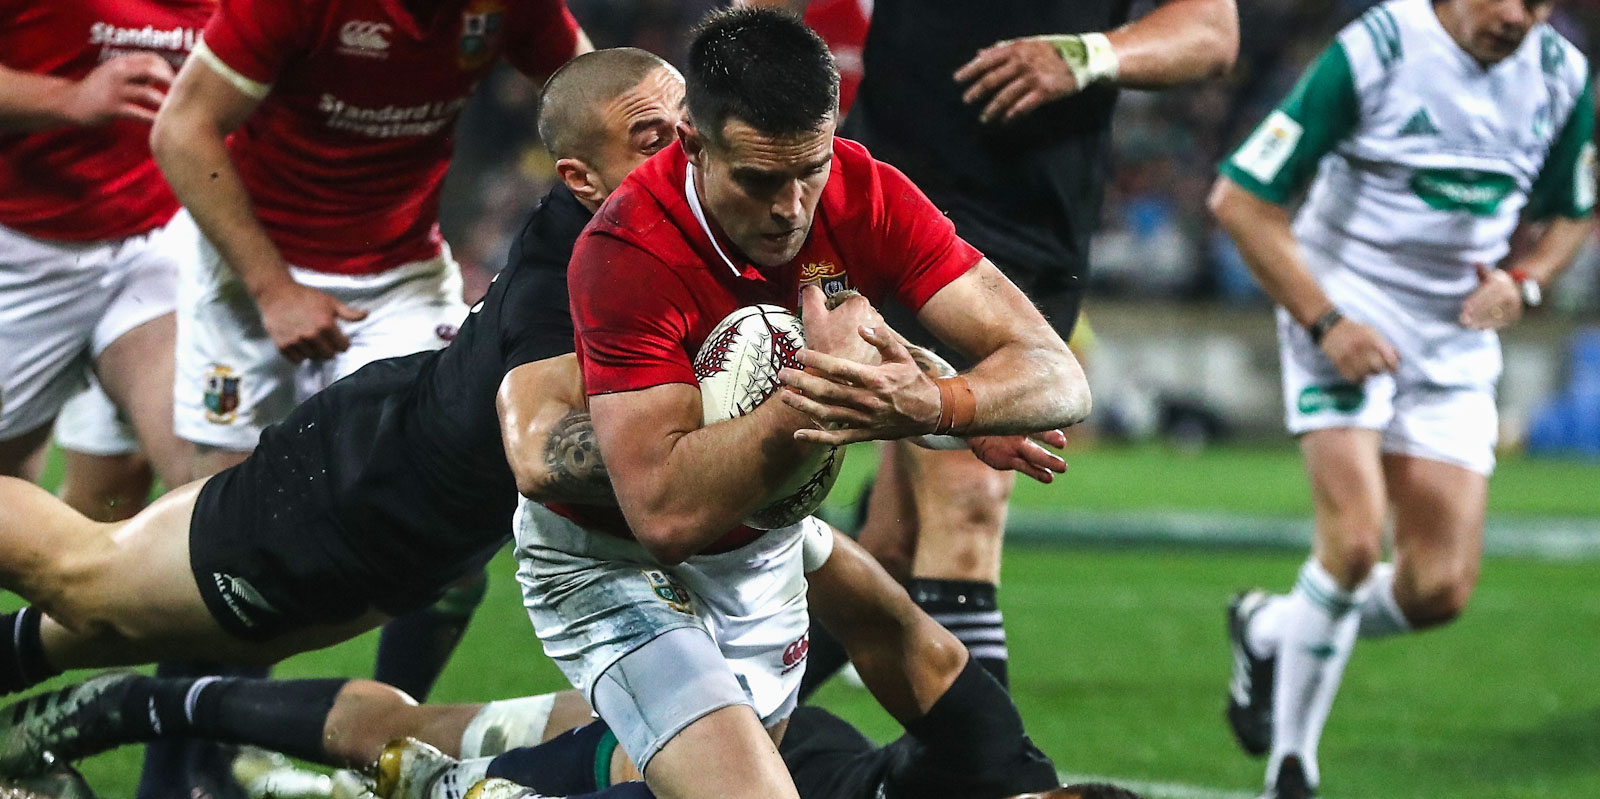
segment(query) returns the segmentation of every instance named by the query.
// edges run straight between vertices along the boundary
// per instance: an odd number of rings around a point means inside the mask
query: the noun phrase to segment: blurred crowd
[[[1218,163],[1285,94],[1340,27],[1374,3],[1369,0],[1240,0],[1241,48],[1236,69],[1225,79],[1164,93],[1123,92],[1116,115],[1114,179],[1108,188],[1101,231],[1094,244],[1094,288],[1099,295],[1183,298],[1255,305],[1266,301],[1226,237],[1211,222],[1203,204]],[[458,154],[446,195],[441,225],[479,287],[502,265],[519,220],[548,187],[553,170],[533,131],[537,88],[510,70],[501,70],[469,110],[459,131]],[[632,44],[681,63],[688,29],[719,0],[567,0],[598,48]],[[1588,245],[1554,294],[1554,304],[1565,312],[1588,316],[1600,314],[1600,240]],[[1552,23],[1588,54],[1600,40],[1600,0],[1557,0]]]

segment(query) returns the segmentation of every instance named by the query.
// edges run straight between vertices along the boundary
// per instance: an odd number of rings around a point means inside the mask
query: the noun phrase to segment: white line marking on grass
[[[1108,783],[1129,789],[1155,799],[1257,799],[1258,793],[1221,789],[1182,783],[1137,780],[1111,776],[1072,774],[1058,772],[1058,777],[1063,784],[1086,783]]]

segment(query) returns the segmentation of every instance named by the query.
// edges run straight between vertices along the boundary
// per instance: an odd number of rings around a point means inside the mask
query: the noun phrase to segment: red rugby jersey
[[[891,295],[913,311],[979,261],[981,254],[955,234],[953,225],[898,169],[873,159],[862,145],[836,138],[832,171],[824,188],[807,241],[794,259],[777,268],[761,269],[750,264],[725,240],[714,241],[697,220],[686,193],[687,160],[681,146],[671,146],[634,171],[602,206],[575,246],[568,273],[578,355],[588,395],[631,391],[669,383],[698,384],[691,363],[711,329],[736,308],[759,303],[771,303],[797,312],[801,285],[814,282],[829,294],[852,287],[878,306]],[[591,528],[625,533],[620,514],[582,505],[551,508]],[[732,532],[716,550],[751,539],[754,533],[746,529]]]
[[[438,255],[441,241],[437,225],[440,189],[452,155],[454,126],[473,91],[501,54],[530,77],[550,74],[574,54],[579,28],[562,0],[438,0],[433,16],[418,20],[397,0],[223,0],[195,53],[240,89],[264,98],[254,114],[230,137],[229,147],[259,220],[288,263],[325,273],[369,274]]]
[[[120,238],[145,232],[166,223],[178,206],[152,159],[148,144],[150,125],[132,120],[120,120],[95,128],[64,127],[43,131],[0,135],[0,224],[41,239],[77,242]],[[10,69],[79,80],[110,57],[153,51],[179,67],[215,6],[214,0],[0,0],[0,62]]]

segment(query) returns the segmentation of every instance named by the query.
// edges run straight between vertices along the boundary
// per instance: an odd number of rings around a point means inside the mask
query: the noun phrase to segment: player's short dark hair
[[[686,96],[689,114],[700,134],[718,141],[729,118],[739,119],[766,136],[790,136],[816,131],[837,107],[839,78],[831,53],[824,42],[798,18],[786,12],[760,8],[737,8],[714,12],[697,26],[689,52]]]
[[[658,69],[671,69],[670,65],[658,56],[637,48],[626,47],[599,50],[577,56],[556,71],[546,82],[539,100],[537,125],[539,137],[554,158],[576,158],[592,162],[595,157],[595,143],[602,139],[600,111],[606,103],[637,86]]]
[[[1138,794],[1125,788],[1105,783],[1079,783],[1065,786],[1060,791],[1075,796],[1079,799],[1144,799]]]

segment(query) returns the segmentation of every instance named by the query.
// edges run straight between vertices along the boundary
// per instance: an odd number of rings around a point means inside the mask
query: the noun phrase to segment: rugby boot
[[[326,799],[332,794],[332,779],[327,775],[300,768],[282,754],[250,746],[242,746],[230,765],[230,773],[249,799]]]
[[[132,672],[110,672],[81,683],[18,701],[0,711],[0,774],[12,777],[35,775],[43,772],[57,759],[68,762],[112,748],[122,741],[106,741],[102,730],[119,726],[123,697],[130,683],[142,677]]]
[[[79,772],[64,761],[55,761],[39,774],[7,780],[0,779],[0,799],[97,799],[95,794]]]
[[[1233,662],[1226,713],[1230,727],[1241,748],[1252,756],[1264,756],[1271,747],[1273,728],[1273,700],[1276,657],[1257,657],[1249,647],[1247,631],[1252,616],[1264,606],[1270,596],[1261,589],[1238,593],[1227,607],[1227,627]]]
[[[450,767],[460,762],[430,745],[409,737],[393,741],[386,746],[373,767],[374,793],[382,799],[428,799],[430,788]]]
[[[497,778],[487,778],[478,781],[464,794],[463,799],[547,799],[527,787],[507,779]]]
[[[328,799],[376,799],[376,795],[373,791],[372,781],[365,776],[356,771],[345,769],[338,769],[331,775],[331,783]]]
[[[1303,764],[1298,756],[1290,755],[1284,758],[1279,767],[1274,783],[1268,786],[1260,799],[1314,799],[1317,795],[1316,787],[1310,784],[1305,772]]]

